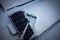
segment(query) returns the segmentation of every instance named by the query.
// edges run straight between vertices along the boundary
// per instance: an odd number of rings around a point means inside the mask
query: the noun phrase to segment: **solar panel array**
[[[19,11],[15,13],[11,15],[10,14],[10,18],[13,23],[16,27],[20,33],[21,34],[22,34],[27,24],[28,21],[27,17],[26,19],[23,11]],[[30,25],[28,25],[28,27],[23,38],[23,40],[28,40],[34,33]]]

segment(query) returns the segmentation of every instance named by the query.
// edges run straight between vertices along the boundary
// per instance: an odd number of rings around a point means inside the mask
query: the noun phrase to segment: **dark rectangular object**
[[[23,40],[29,40],[30,36],[31,38],[34,33],[33,30],[29,24],[28,27],[23,38]]]
[[[28,21],[27,18],[26,19],[23,11],[19,11],[15,13],[11,15],[10,14],[10,18],[12,22],[16,27],[20,33],[21,34],[22,34],[26,26]]]

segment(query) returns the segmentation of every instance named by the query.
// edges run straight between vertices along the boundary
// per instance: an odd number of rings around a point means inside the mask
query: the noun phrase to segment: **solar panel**
[[[10,16],[11,21],[12,21],[21,34],[23,33],[24,29],[27,24],[28,20],[27,17],[26,19],[23,11],[18,11],[20,12],[17,12],[11,15]]]
[[[23,40],[29,40],[30,36],[31,38],[34,33],[33,30],[29,24],[28,27],[23,38]]]

